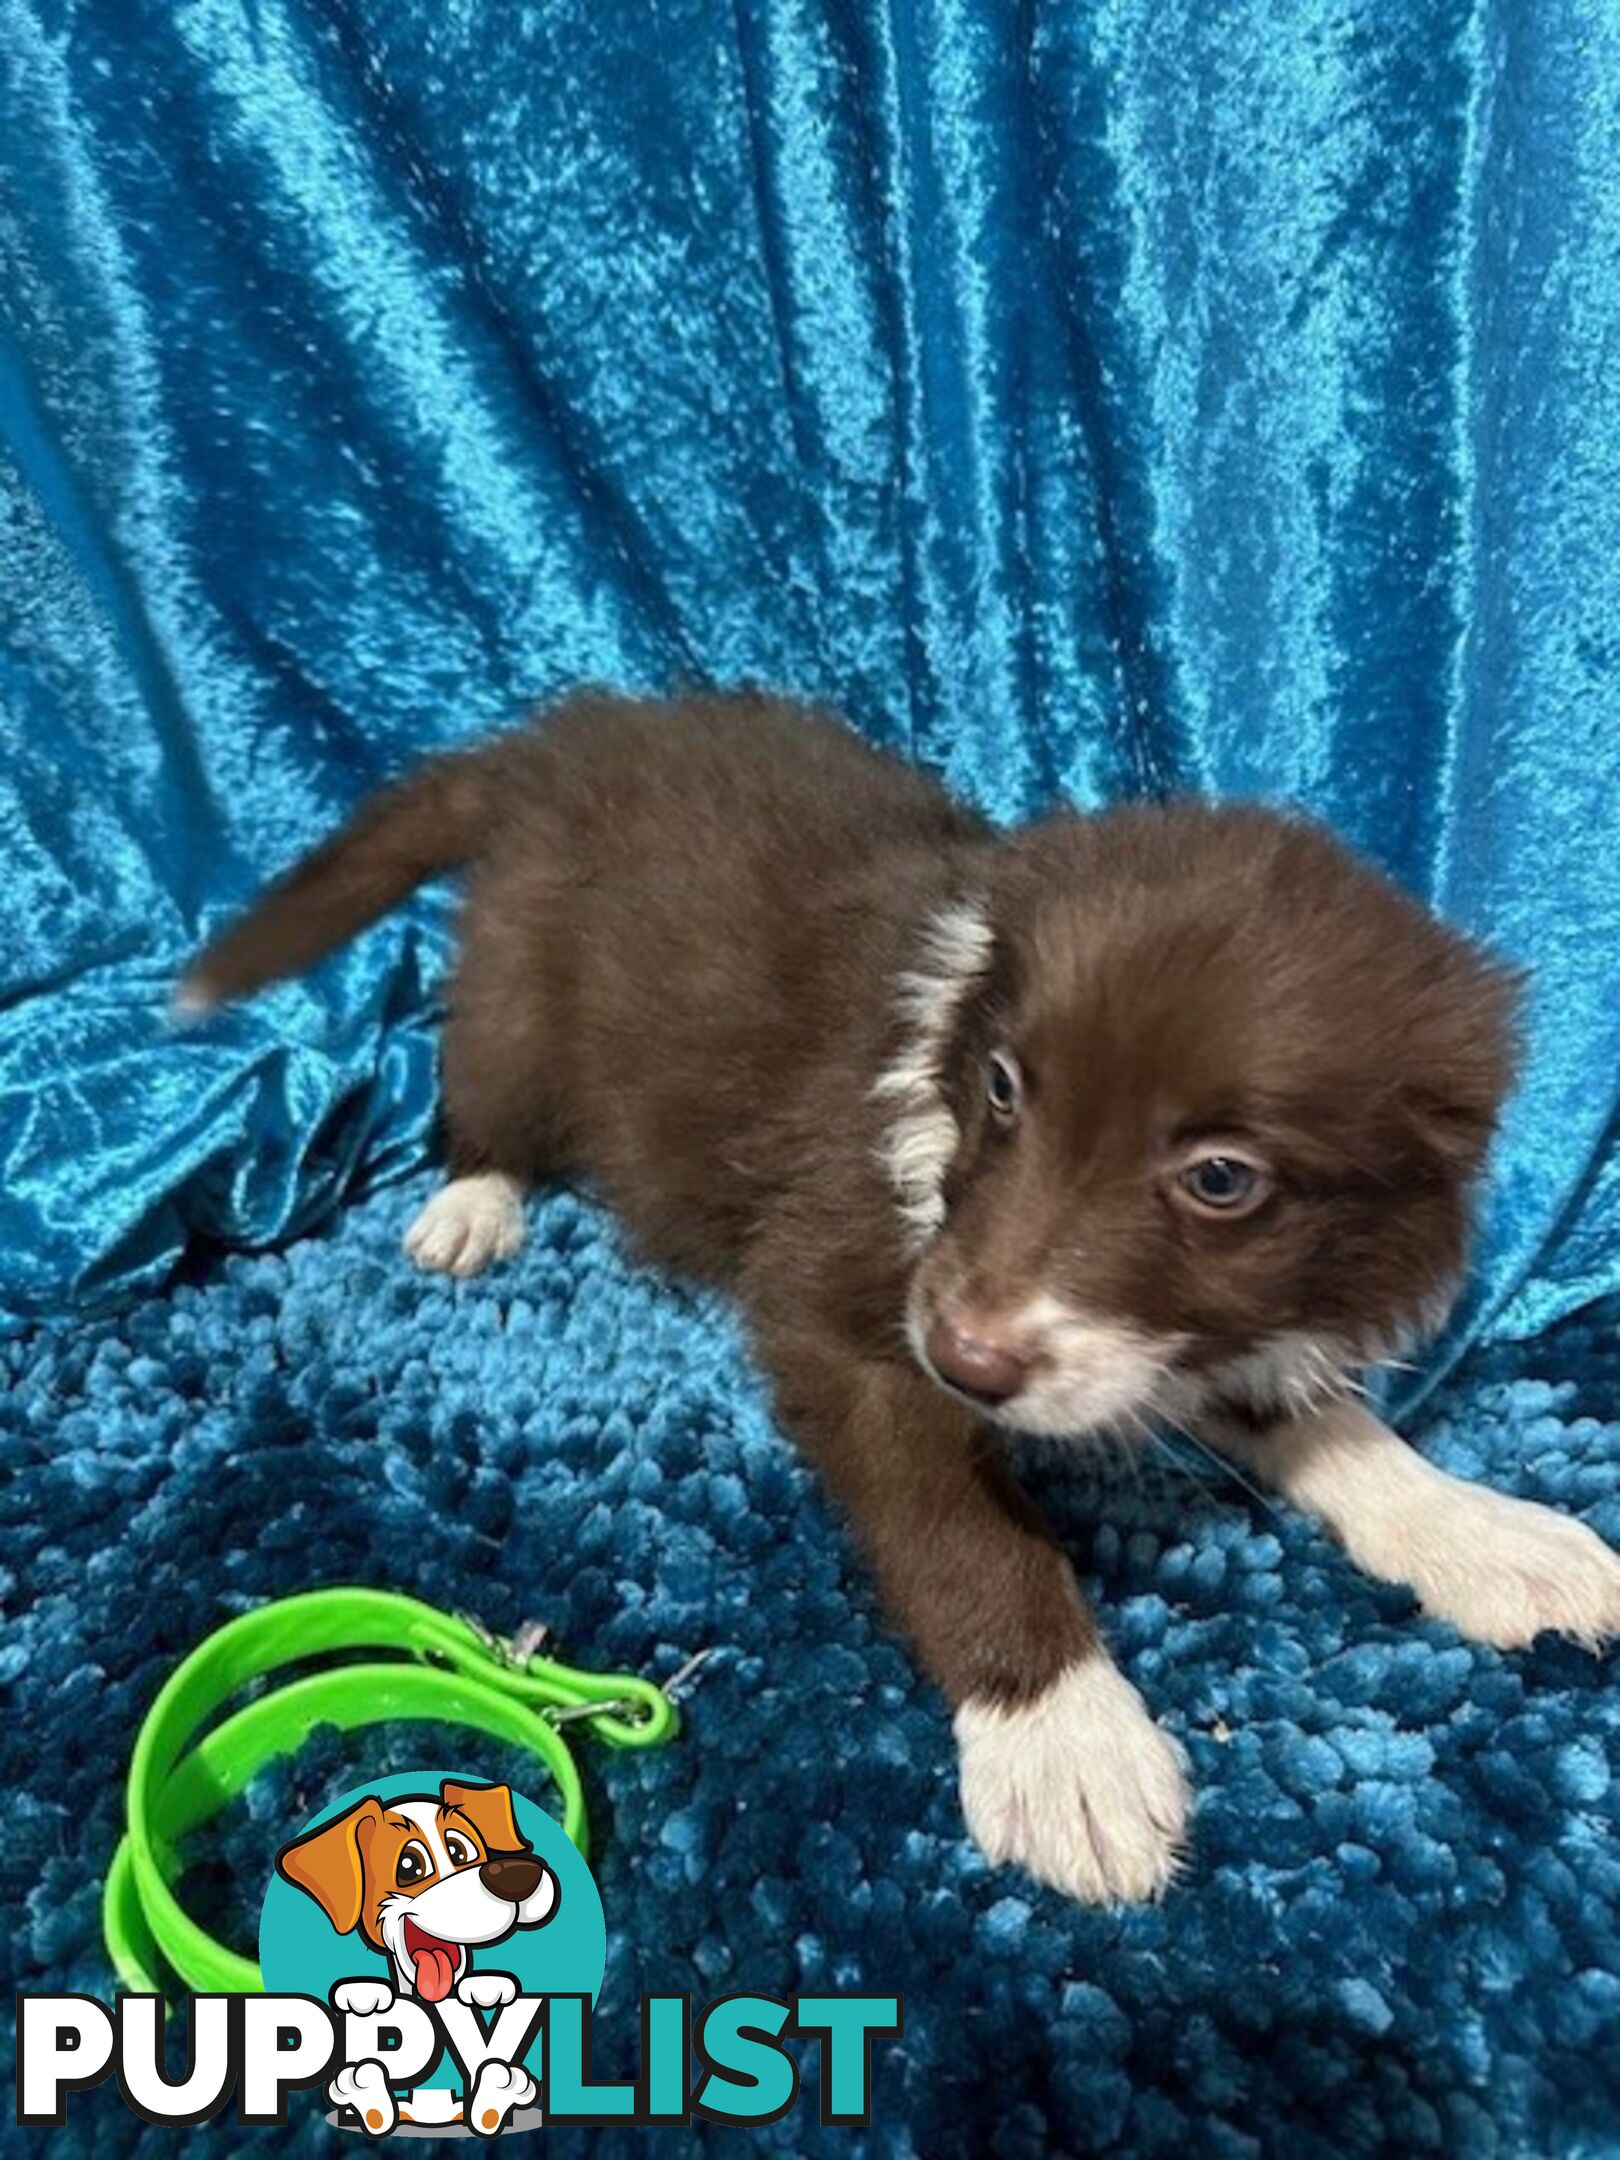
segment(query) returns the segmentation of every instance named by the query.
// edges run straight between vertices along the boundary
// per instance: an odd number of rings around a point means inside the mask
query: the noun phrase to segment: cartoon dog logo
[[[354,1934],[389,1962],[392,1988],[373,1982],[347,1983],[334,1998],[339,2008],[381,2014],[391,1994],[438,2004],[451,1995],[480,2009],[498,2007],[518,1992],[509,1974],[472,1974],[473,1953],[503,1941],[517,1929],[542,1927],[558,1912],[559,1881],[517,1828],[509,1786],[443,1782],[437,1792],[383,1800],[371,1795],[280,1849],[275,1862],[281,1877],[314,1900],[339,1935]],[[395,2112],[378,2065],[361,2065],[377,2077],[344,2073],[329,2089],[334,2103],[358,2107],[365,2127],[375,2132]],[[448,2095],[421,2089],[397,2109],[402,2122],[455,2121],[461,2109],[446,2112]],[[501,2115],[535,2097],[532,2083],[521,2070],[507,2070]],[[486,2098],[481,2075],[472,2118],[476,2123]],[[484,2069],[492,2075],[504,2067],[491,2062]]]

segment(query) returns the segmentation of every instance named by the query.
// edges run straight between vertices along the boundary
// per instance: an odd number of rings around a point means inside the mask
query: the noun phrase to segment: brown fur
[[[1469,1194],[1511,1072],[1510,978],[1314,826],[1262,809],[1176,804],[1054,818],[1003,838],[925,779],[824,719],[760,696],[656,706],[592,694],[486,751],[436,765],[377,802],[198,961],[183,994],[203,1005],[302,966],[435,867],[469,862],[462,945],[444,1038],[444,1101],[453,1169],[590,1179],[653,1258],[729,1284],[743,1298],[787,1421],[856,1516],[892,1605],[953,1700],[1029,1698],[1090,1643],[1092,1627],[1067,1565],[1012,1480],[977,1408],[926,1375],[905,1334],[951,1306],[1000,1314],[1035,1293],[1174,1341],[1177,1371],[1264,1420],[1266,1383],[1227,1369],[1290,1330],[1331,1342],[1345,1363],[1374,1356],[1449,1295],[1462,1261]],[[939,911],[966,898],[983,907],[994,950],[948,1027],[939,1084],[959,1128],[940,1232],[916,1255],[883,1165],[895,1110],[873,1087],[907,1052],[897,991]],[[1273,1168],[1276,1191],[1246,1220],[1212,1220],[1189,1207],[1175,1171],[1190,1145],[1239,1139]],[[1008,1129],[986,1107],[985,1060],[997,1044],[1016,1049],[1027,1092]]]

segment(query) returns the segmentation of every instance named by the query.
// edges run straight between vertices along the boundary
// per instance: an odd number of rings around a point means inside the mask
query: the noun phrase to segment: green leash
[[[536,1654],[533,1635],[506,1641],[404,1595],[343,1587],[277,1600],[219,1628],[182,1662],[163,1687],[136,1737],[127,1787],[127,1829],[114,1857],[103,1895],[104,1942],[123,1988],[140,1993],[163,1992],[154,1974],[160,1958],[194,1993],[261,1992],[259,1965],[215,1941],[183,1910],[173,1889],[181,1838],[220,1811],[268,1761],[294,1753],[319,1724],[353,1730],[392,1719],[458,1723],[529,1751],[545,1762],[561,1798],[564,1830],[582,1854],[588,1849],[585,1798],[577,1767],[560,1728],[579,1719],[612,1748],[646,1748],[665,1743],[678,1728],[678,1714],[668,1692],[638,1675],[588,1673]],[[343,1651],[404,1653],[403,1661],[350,1663],[300,1678],[261,1695],[196,1739],[199,1729],[247,1685],[291,1663]]]

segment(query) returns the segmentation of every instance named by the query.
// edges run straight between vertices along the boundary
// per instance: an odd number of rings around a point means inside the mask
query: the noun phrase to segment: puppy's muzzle
[[[522,1904],[539,1886],[543,1872],[541,1863],[528,1854],[497,1854],[490,1855],[479,1867],[479,1876],[484,1887],[497,1897],[515,1904]]]
[[[941,1378],[960,1392],[989,1405],[1001,1405],[1019,1393],[1029,1372],[1030,1358],[1027,1344],[987,1319],[954,1320],[941,1316],[929,1327],[924,1344],[928,1360]]]

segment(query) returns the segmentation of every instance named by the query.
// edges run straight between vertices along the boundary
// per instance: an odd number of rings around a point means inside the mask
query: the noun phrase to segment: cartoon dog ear
[[[339,1935],[353,1931],[360,1920],[363,1903],[365,1854],[384,1815],[378,1798],[367,1796],[342,1815],[318,1827],[279,1850],[275,1865],[285,1880],[315,1899]]]
[[[510,1787],[504,1784],[477,1787],[446,1780],[440,1787],[441,1806],[446,1809],[454,1807],[466,1815],[477,1831],[487,1853],[527,1851],[531,1848],[516,1824]]]

